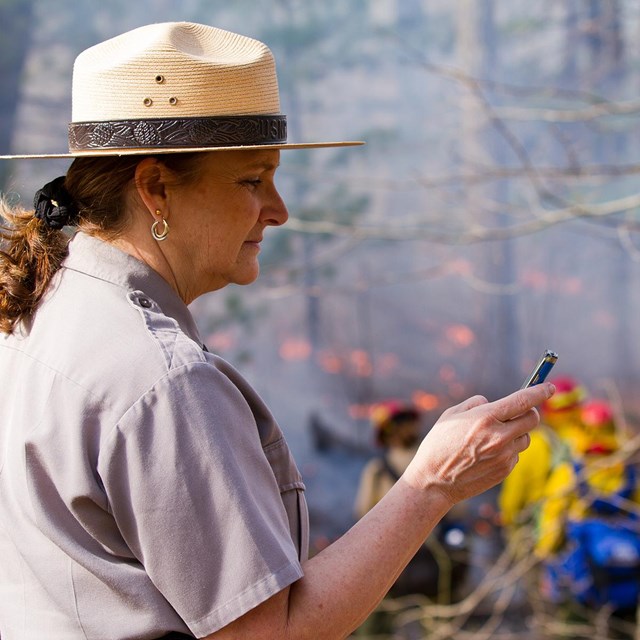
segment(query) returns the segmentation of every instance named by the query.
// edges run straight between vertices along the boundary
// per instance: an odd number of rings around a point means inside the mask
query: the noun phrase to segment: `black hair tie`
[[[72,225],[76,223],[78,218],[78,209],[73,199],[64,186],[65,176],[61,176],[46,184],[37,191],[34,198],[35,217],[43,221],[46,226],[51,229],[59,230],[68,225]]]

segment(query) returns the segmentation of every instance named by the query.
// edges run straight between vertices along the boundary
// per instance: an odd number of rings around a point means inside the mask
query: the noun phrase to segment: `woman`
[[[229,283],[246,284],[257,278],[260,243],[267,227],[284,224],[288,213],[273,183],[281,149],[351,143],[287,143],[272,55],[263,43],[203,25],[171,23],[143,27],[86,50],[74,65],[73,120],[69,128],[71,166],[66,175],[48,184],[36,195],[35,211],[3,210],[6,221],[1,269],[2,338],[0,369],[6,393],[0,411],[0,550],[0,632],[3,638],[135,638],[186,637],[212,638],[343,638],[356,627],[377,604],[437,522],[458,501],[495,485],[511,470],[538,420],[534,407],[552,394],[550,384],[524,390],[491,404],[477,396],[445,412],[420,447],[415,458],[385,498],[337,542],[312,559],[307,558],[308,527],[302,481],[277,424],[258,396],[231,366],[204,348],[186,304]],[[70,243],[60,229],[78,227]]]

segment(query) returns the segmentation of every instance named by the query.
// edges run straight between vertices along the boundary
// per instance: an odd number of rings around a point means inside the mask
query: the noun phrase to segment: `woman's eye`
[[[243,181],[243,184],[253,187],[257,187],[263,181],[259,178],[251,178],[253,179],[248,179]]]

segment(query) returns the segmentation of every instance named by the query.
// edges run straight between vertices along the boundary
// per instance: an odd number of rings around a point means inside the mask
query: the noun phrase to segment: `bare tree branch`
[[[542,209],[532,212],[533,219],[504,228],[486,228],[477,226],[466,231],[455,230],[450,232],[439,230],[412,227],[384,226],[386,227],[344,225],[330,221],[305,221],[292,217],[288,223],[291,229],[303,233],[330,234],[338,236],[348,236],[361,239],[418,240],[426,240],[443,244],[460,245],[511,238],[533,233],[578,218],[600,218],[633,210],[640,206],[640,193],[600,203],[588,204],[573,204],[565,208],[553,210]]]
[[[543,121],[556,123],[563,122],[585,122],[608,116],[637,115],[640,111],[640,100],[631,100],[616,102],[608,102],[581,108],[570,109],[506,106],[508,107],[494,107],[494,112],[497,117],[508,120]]]

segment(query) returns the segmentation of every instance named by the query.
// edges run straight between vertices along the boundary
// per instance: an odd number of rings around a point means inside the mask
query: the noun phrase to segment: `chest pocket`
[[[284,438],[282,438],[264,448],[264,453],[272,469],[278,485],[281,497],[288,519],[290,531],[301,562],[305,561],[308,557],[309,537],[309,517],[307,505],[304,493],[305,487],[302,478]]]

